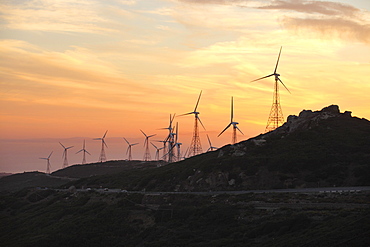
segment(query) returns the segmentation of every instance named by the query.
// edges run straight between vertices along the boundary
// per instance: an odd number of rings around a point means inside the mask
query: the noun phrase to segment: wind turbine
[[[52,151],[47,158],[38,158],[41,159],[47,160],[47,165],[46,174],[50,174],[50,166],[51,168],[50,162],[50,158],[53,152],[54,151]]]
[[[85,139],[83,143],[83,148],[77,152],[75,153],[77,154],[81,152],[83,152],[83,157],[82,164],[86,164],[86,153],[90,155],[91,155],[85,148]]]
[[[178,148],[177,149],[177,161],[180,161],[181,159],[181,149],[180,151],[182,143],[179,143],[178,140],[179,135],[178,134],[179,126],[178,128],[178,123],[176,123],[176,138],[174,143],[174,147]]]
[[[60,144],[64,149],[62,156],[63,158],[64,156],[63,168],[67,167],[68,166],[67,151],[69,149],[75,146],[66,147],[60,142],[59,142]]]
[[[155,160],[159,161],[159,151],[163,149],[165,147],[159,148],[154,144],[151,142],[151,143],[156,150],[155,159]]]
[[[194,126],[193,135],[189,150],[189,156],[197,155],[198,154],[202,153],[202,149],[200,140],[199,135],[198,120],[204,129],[205,131],[205,128],[203,124],[198,115],[201,113],[197,111],[197,109],[202,93],[202,91],[201,91],[198,98],[197,102],[193,111],[191,112],[180,115],[181,116],[189,115],[194,114],[195,118]]]
[[[149,147],[149,138],[154,136],[157,134],[147,136],[140,128],[141,133],[142,132],[145,137],[145,139],[144,144],[145,148],[144,161],[150,161],[151,159]]]
[[[101,140],[102,145],[101,146],[101,151],[99,159],[99,163],[100,161],[101,163],[106,161],[105,147],[107,147],[108,149],[108,147],[104,139],[106,136],[108,129],[103,136],[102,138],[95,138],[92,140]]]
[[[165,128],[160,128],[162,129],[166,129],[170,132],[164,141],[157,141],[159,142],[163,142],[163,159],[166,160],[167,152],[167,142],[169,145],[169,149],[171,149],[171,143],[173,143],[173,130],[172,123],[174,119],[176,114],[173,114],[173,117],[170,113],[169,124],[169,126]],[[170,162],[171,157],[168,158],[169,162]]]
[[[237,142],[237,138],[236,131],[237,130],[243,134],[244,136],[243,132],[236,126],[240,123],[236,122],[234,122],[233,119],[233,96],[231,99],[231,118],[230,122],[225,128],[218,136],[218,137],[222,134],[232,125],[233,127],[232,144],[235,144]]]
[[[250,82],[252,82],[256,81],[273,76],[275,77],[274,89],[273,98],[273,103],[270,112],[267,124],[264,132],[268,132],[274,130],[285,122],[284,121],[282,110],[280,104],[279,90],[278,83],[279,82],[283,85],[288,92],[291,93],[280,78],[279,79],[280,74],[277,73],[277,69],[281,53],[282,48],[281,46],[280,50],[276,64],[274,71],[272,74],[256,79]]]
[[[123,138],[126,142],[128,145],[127,151],[126,152],[126,156],[128,153],[128,160],[131,161],[132,159],[132,146],[134,146],[138,144],[140,143],[138,143],[130,144],[127,139],[123,137]]]
[[[219,149],[217,147],[213,147],[210,139],[207,133],[207,138],[210,146],[207,151],[207,152],[217,150],[215,149]]]

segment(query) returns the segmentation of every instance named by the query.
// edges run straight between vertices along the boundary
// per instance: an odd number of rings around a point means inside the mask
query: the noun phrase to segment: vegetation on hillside
[[[0,229],[1,233],[0,240],[3,246],[101,246],[270,246],[367,246],[370,242],[370,213],[368,205],[369,195],[364,193],[350,194],[323,194],[319,195],[295,194],[257,194],[205,196],[191,195],[102,194],[93,192],[77,193],[58,192],[50,190],[23,190],[16,193],[0,195]]]

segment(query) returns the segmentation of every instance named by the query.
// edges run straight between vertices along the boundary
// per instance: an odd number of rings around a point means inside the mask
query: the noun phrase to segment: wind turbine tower
[[[47,158],[39,158],[42,159],[47,160],[47,163],[46,174],[50,174],[50,166],[51,168],[50,162],[50,158],[53,152],[54,151],[52,151]]]
[[[168,146],[168,150],[170,150],[173,142],[173,130],[172,123],[175,117],[175,114],[173,114],[173,117],[170,113],[169,124],[169,126],[161,129],[166,129],[170,132],[164,141],[157,141],[159,142],[163,142],[163,160],[166,160],[167,155],[169,155],[168,160],[171,164],[171,158],[169,153],[167,153],[167,143],[169,144]]]
[[[151,157],[149,147],[149,138],[154,136],[157,134],[147,136],[142,130],[140,130],[143,134],[145,137],[144,145],[145,147],[145,153],[143,159],[145,161],[150,161],[151,159]]]
[[[179,131],[178,122],[176,125],[176,138],[174,144],[174,146],[172,146],[177,148],[177,153],[176,157],[177,161],[180,161],[181,159],[181,147],[182,143],[179,143],[178,140],[178,129]]]
[[[132,159],[132,146],[134,146],[138,144],[140,143],[138,143],[130,144],[126,138],[123,138],[126,142],[128,145],[127,151],[126,152],[126,156],[128,153],[128,160],[131,161]]]
[[[233,96],[231,99],[231,118],[230,122],[225,128],[218,136],[218,137],[226,131],[231,125],[233,126],[232,141],[231,143],[234,144],[237,142],[237,135],[236,130],[237,130],[244,135],[243,132],[236,126],[240,123],[236,122],[234,122],[233,119],[234,112],[233,109]]]
[[[279,82],[283,85],[288,92],[291,93],[280,78],[279,79],[280,74],[277,73],[277,69],[281,53],[282,48],[281,46],[280,50],[275,68],[274,72],[271,74],[257,79],[252,81],[252,82],[260,80],[268,77],[273,76],[275,77],[274,89],[273,98],[273,103],[270,112],[269,116],[265,130],[265,132],[268,132],[274,130],[280,126],[284,123],[284,119],[283,114],[280,103],[279,88]]]
[[[205,128],[198,115],[201,113],[199,112],[197,112],[197,107],[198,107],[202,92],[202,90],[199,95],[198,99],[193,112],[191,112],[180,115],[181,116],[194,114],[195,118],[192,141],[190,145],[188,155],[191,156],[193,156],[202,153],[202,149],[199,135],[199,131],[198,122],[201,124],[205,131]]]
[[[63,168],[67,167],[68,166],[67,151],[69,149],[75,146],[66,147],[61,143],[59,141],[60,144],[64,149],[62,157],[64,157]]]
[[[157,161],[159,161],[160,160],[159,155],[160,149],[161,151],[164,147],[159,148],[154,144],[151,142],[151,143],[156,150],[155,159]]]
[[[105,139],[108,129],[103,136],[102,138],[95,138],[92,140],[101,140],[102,145],[101,146],[101,150],[99,158],[99,162],[101,162],[101,163],[106,161],[105,147],[107,147],[108,148],[106,143],[104,139]]]
[[[83,152],[83,157],[82,164],[86,164],[86,153],[90,155],[91,155],[85,148],[85,139],[83,143],[83,148],[77,152],[75,153],[77,154],[81,152]]]

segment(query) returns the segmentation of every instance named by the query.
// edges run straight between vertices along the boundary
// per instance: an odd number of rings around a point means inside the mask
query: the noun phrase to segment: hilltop
[[[351,112],[347,111],[341,113],[338,106],[332,105],[318,111],[304,110],[300,112],[298,116],[289,116],[285,124],[273,131],[247,140],[234,145],[227,145],[216,151],[206,153],[158,168],[143,171],[133,170],[112,175],[82,179],[72,184],[78,186],[102,186],[114,188],[124,188],[131,190],[178,191],[238,190],[292,188],[336,186],[353,186],[370,185],[370,121],[351,116]]]

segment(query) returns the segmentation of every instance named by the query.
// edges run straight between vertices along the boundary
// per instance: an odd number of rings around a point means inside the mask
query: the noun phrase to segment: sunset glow
[[[331,104],[339,105],[341,111],[352,111],[353,116],[370,119],[370,2],[359,0],[309,1],[305,0],[198,0],[69,0],[11,1],[5,0],[0,3],[0,118],[0,172],[46,171],[46,163],[39,159],[54,151],[50,160],[52,171],[62,168],[62,149],[58,142],[75,147],[69,151],[69,164],[81,163],[82,156],[75,153],[82,148],[82,143],[86,138],[86,148],[92,155],[86,157],[88,163],[98,161],[100,143],[91,139],[101,137],[107,129],[107,159],[127,159],[124,137],[139,144],[132,149],[134,159],[142,159],[144,154],[142,129],[147,133],[156,134],[156,140],[163,140],[168,132],[158,129],[167,127],[170,114],[182,114],[193,110],[200,91],[204,90],[199,105],[200,117],[207,130],[200,133],[204,152],[209,148],[206,133],[210,136],[213,146],[220,147],[231,142],[232,131],[226,131],[222,136],[216,137],[230,121],[230,97],[234,96],[234,118],[245,135],[238,134],[238,141],[245,140],[264,132],[271,106],[274,81],[272,77],[253,83],[249,81],[273,73],[280,46],[282,50],[278,71],[291,94],[280,86],[280,98],[284,117],[298,114],[302,109],[319,110]],[[185,116],[174,118],[179,124],[179,139],[185,151],[191,141],[194,117]]]

